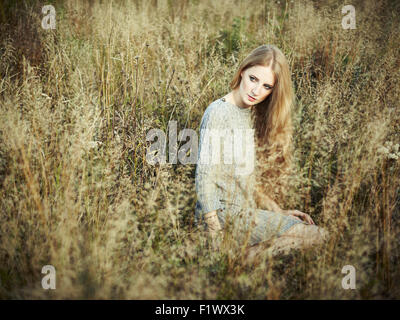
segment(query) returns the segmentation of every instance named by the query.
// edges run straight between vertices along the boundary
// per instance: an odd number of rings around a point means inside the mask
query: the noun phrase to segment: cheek
[[[249,87],[248,83],[244,80],[242,78],[241,84],[242,90],[247,92],[247,91]]]

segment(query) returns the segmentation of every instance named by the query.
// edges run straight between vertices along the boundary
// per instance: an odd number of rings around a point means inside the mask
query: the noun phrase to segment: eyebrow
[[[263,83],[265,84],[272,88],[273,88],[273,86],[267,83]],[[258,80],[259,80],[255,75],[251,74],[250,75],[254,77]]]

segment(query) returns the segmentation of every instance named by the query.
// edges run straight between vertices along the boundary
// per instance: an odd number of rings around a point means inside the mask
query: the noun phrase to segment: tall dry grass
[[[341,25],[343,1],[253,1],[251,5],[244,1],[107,1],[52,1],[57,13],[55,30],[41,30],[41,4],[35,1],[13,2],[1,6],[0,155],[1,208],[0,223],[0,297],[4,299],[58,298],[187,299],[367,299],[400,298],[399,238],[400,182],[399,42],[399,4],[395,1],[355,1],[357,30],[344,30]],[[239,63],[253,48],[266,43],[276,44],[286,54],[290,62],[297,99],[294,111],[295,173],[290,181],[289,192],[281,198],[280,206],[309,212],[316,222],[329,230],[333,236],[325,247],[271,259],[263,259],[251,265],[245,263],[243,253],[228,237],[218,251],[213,251],[206,233],[193,225],[195,199],[194,165],[175,165],[153,166],[146,163],[146,133],[153,127],[167,132],[168,120],[178,120],[178,129],[189,128],[198,129],[201,116],[209,103],[227,93],[230,79]],[[41,268],[48,263],[56,268],[57,290],[43,290]],[[341,285],[343,265],[356,267],[356,290],[344,290]]]

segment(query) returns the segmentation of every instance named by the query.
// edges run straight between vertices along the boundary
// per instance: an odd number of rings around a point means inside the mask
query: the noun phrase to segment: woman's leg
[[[304,249],[323,244],[323,243],[329,239],[329,234],[327,230],[318,226],[309,224],[305,224],[301,223],[293,226],[285,232],[279,237],[274,240],[272,246],[271,245],[273,253],[286,253],[292,249]]]
[[[268,242],[262,242],[253,246],[249,247],[247,252],[248,254],[247,259],[252,260],[261,253],[267,251],[273,256],[282,253],[286,254],[293,249],[304,249],[323,244],[323,243],[329,239],[329,234],[326,229],[313,225],[303,223],[299,223],[292,226],[278,237]]]

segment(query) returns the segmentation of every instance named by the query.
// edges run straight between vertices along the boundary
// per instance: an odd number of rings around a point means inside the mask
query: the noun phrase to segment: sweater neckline
[[[223,97],[223,98],[219,99],[222,101],[230,105],[231,106],[232,106],[237,110],[244,113],[251,113],[251,107],[245,108],[243,108],[229,102]]]

